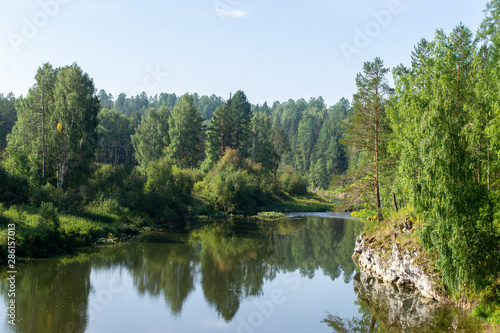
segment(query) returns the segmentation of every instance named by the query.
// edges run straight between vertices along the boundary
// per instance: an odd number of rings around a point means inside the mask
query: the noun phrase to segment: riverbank
[[[451,293],[444,283],[440,273],[434,264],[437,259],[435,253],[428,253],[424,248],[419,237],[419,230],[421,226],[421,221],[414,221],[406,211],[398,214],[394,214],[379,225],[373,218],[369,218],[365,226],[365,232],[358,236],[352,258],[361,271],[365,272],[387,284],[392,284],[410,287],[418,291],[423,297],[436,300],[443,304],[454,304],[463,309],[470,315],[484,322],[485,332],[495,332],[498,328],[500,313],[500,295],[497,291],[500,280],[492,284],[490,288],[474,292],[470,290],[463,290],[459,295]]]
[[[154,228],[168,231],[181,230],[199,220],[203,220],[200,211],[200,207],[191,207],[184,213],[183,217],[173,220],[169,217],[161,218],[155,217],[139,212],[135,212],[120,206],[104,204],[99,206],[91,205],[71,208],[62,212],[50,203],[44,203],[39,206],[24,204],[5,206],[0,204],[0,265],[6,264],[9,226],[13,226],[17,258],[35,258],[72,253],[83,247],[87,247],[107,241],[126,239],[140,234],[143,229]],[[304,196],[294,197],[286,194],[274,197],[258,210],[262,212],[271,211],[280,212],[302,211],[306,212],[327,211],[332,209],[333,205],[326,197],[311,193]],[[205,206],[201,208],[205,216],[221,219],[231,218],[231,214],[213,210]],[[249,212],[243,217],[250,217],[259,212]]]

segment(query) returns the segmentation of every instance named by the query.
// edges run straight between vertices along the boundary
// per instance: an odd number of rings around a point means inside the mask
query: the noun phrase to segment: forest
[[[191,218],[232,214],[253,214],[284,197],[308,196],[308,190],[322,191],[340,199],[336,210],[357,210],[376,228],[383,228],[391,215],[403,212],[415,221],[419,229],[419,238],[425,249],[435,257],[435,265],[450,292],[460,295],[469,292],[493,304],[500,304],[499,258],[500,254],[500,94],[500,1],[494,0],[487,5],[485,19],[476,35],[462,23],[448,33],[438,29],[433,40],[419,40],[411,54],[411,64],[388,69],[380,58],[365,62],[355,80],[357,89],[351,101],[343,97],[336,105],[327,106],[322,97],[252,105],[241,89],[225,97],[166,93],[153,96],[120,94],[116,98],[102,89],[97,91],[93,79],[76,64],[56,68],[47,62],[37,69],[34,83],[25,96],[0,95],[0,221],[4,229],[11,222],[18,222],[20,252],[26,256],[41,256],[88,244],[99,237],[122,232],[134,233],[135,226],[184,226]],[[500,316],[499,307],[483,308],[484,316]],[[394,87],[389,86],[388,77],[392,74]],[[1,241],[5,244],[6,228]]]

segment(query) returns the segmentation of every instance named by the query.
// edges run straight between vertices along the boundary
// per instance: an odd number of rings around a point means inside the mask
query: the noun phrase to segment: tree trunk
[[[392,193],[394,205],[395,211],[397,214],[399,210],[398,207],[395,193]]]
[[[42,175],[44,186],[46,182],[46,165],[45,161],[46,159],[45,138],[45,103],[44,101],[45,97],[45,93],[44,89],[45,87],[43,83],[42,84]]]
[[[375,158],[374,162],[375,166],[375,192],[376,200],[377,216],[378,222],[382,222],[383,218],[381,210],[380,194],[379,183],[379,153],[378,138],[378,134],[379,128],[378,119],[376,119],[375,122]]]
[[[488,165],[487,172],[487,186],[489,192],[490,189],[490,171],[489,162],[490,158],[489,151],[490,151],[488,147],[487,152]]]
[[[479,150],[478,155],[479,155],[477,163],[477,175],[478,183],[480,186],[481,182],[481,174],[480,165],[481,149],[481,144],[479,144]]]
[[[372,333],[374,330],[376,322],[376,319],[374,315],[373,314],[370,322],[369,331],[369,333]]]

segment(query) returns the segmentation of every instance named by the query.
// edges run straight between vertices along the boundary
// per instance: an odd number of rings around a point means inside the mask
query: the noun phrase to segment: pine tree
[[[266,113],[258,112],[252,118],[252,148],[250,156],[253,163],[260,163],[265,170],[272,170],[273,166],[273,162],[277,154],[274,149],[272,139],[272,132],[270,120]]]
[[[182,166],[193,168],[198,166],[203,157],[204,149],[204,139],[203,122],[204,120],[199,111],[195,107],[193,97],[185,93],[176,104],[169,119],[169,131],[170,143],[168,151],[170,157],[178,162]]]
[[[239,91],[215,111],[208,127],[207,136],[207,147],[206,152],[208,167],[213,166],[224,154],[227,148],[237,149],[243,158],[250,156],[252,146],[251,139],[251,119],[252,115],[251,110],[251,106],[245,95],[242,91]]]
[[[369,166],[370,171],[368,174],[375,196],[375,204],[377,211],[377,218],[380,222],[383,218],[381,209],[380,188],[380,165],[382,160],[389,131],[388,120],[386,116],[385,109],[390,92],[386,77],[385,77],[389,70],[383,67],[383,61],[379,58],[375,58],[374,62],[365,62],[363,68],[363,73],[358,73],[356,80],[357,92],[353,97],[353,106],[350,119],[350,123],[346,124],[346,134],[345,143],[362,151],[369,155],[371,159]]]

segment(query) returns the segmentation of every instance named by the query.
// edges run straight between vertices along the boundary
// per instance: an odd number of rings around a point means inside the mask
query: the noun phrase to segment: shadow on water
[[[354,276],[353,283],[354,290],[358,297],[356,302],[359,307],[360,318],[342,318],[337,315],[329,314],[323,321],[336,332],[416,332],[481,332],[480,324],[471,319],[464,313],[454,306],[445,305],[436,301],[423,297],[417,290],[384,282],[372,276],[365,272],[361,271]]]

